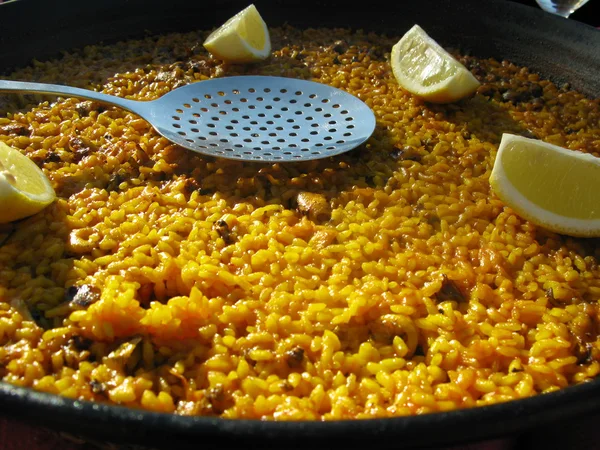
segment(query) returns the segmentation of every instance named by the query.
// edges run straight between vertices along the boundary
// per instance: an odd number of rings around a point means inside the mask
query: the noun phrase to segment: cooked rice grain
[[[70,397],[188,415],[217,415],[228,418],[298,419],[319,420],[410,415],[497,403],[544,393],[596,378],[600,369],[598,339],[600,276],[596,241],[569,238],[545,231],[518,217],[490,192],[488,180],[502,132],[532,136],[575,150],[600,154],[600,104],[564,86],[559,87],[514,64],[454,54],[483,82],[475,97],[446,106],[425,104],[398,88],[388,64],[389,51],[398,38],[341,29],[298,30],[288,27],[271,29],[274,54],[264,63],[242,66],[224,64],[211,58],[199,44],[207,33],[174,34],[85,49],[14,72],[13,78],[74,85],[148,101],[186,83],[239,74],[265,74],[316,80],[346,90],[364,100],[377,115],[377,129],[365,146],[336,158],[302,163],[262,165],[211,159],[179,148],[157,135],[145,121],[120,109],[78,100],[7,96],[1,102],[0,139],[31,157],[51,179],[60,199],[38,215],[0,229],[0,375],[4,381]]]

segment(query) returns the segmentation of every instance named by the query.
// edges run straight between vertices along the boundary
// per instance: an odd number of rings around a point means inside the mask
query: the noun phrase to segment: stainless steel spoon
[[[53,94],[88,99],[120,107],[141,117],[150,123],[160,135],[187,149],[211,156],[239,160],[273,162],[310,160],[334,156],[355,148],[367,140],[375,129],[375,116],[369,107],[358,98],[344,91],[321,83],[291,78],[268,76],[232,76],[193,83],[173,90],[154,101],[135,101],[88,90],[60,85],[0,80],[0,92]]]

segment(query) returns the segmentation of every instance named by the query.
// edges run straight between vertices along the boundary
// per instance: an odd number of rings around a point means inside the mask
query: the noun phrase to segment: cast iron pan
[[[478,441],[523,433],[535,428],[550,427],[600,412],[600,384],[599,380],[552,393],[492,406],[403,418],[329,422],[274,422],[174,416],[66,399],[0,383],[0,414],[92,439],[167,448],[326,448],[342,445],[352,448],[365,445],[380,449],[429,447]],[[505,59],[527,66],[558,83],[567,82],[590,97],[600,97],[600,32],[585,24],[549,15],[535,8],[502,0],[429,0],[407,1],[372,0],[357,3],[343,0],[253,0],[268,25],[323,26],[351,27],[399,36],[417,22],[442,45],[467,51],[477,56]],[[106,43],[147,34],[213,28],[249,4],[248,0],[104,0],[96,2],[74,2],[67,0],[17,0],[0,5],[0,72],[6,73],[35,59],[42,60],[60,55],[61,51],[101,42]]]

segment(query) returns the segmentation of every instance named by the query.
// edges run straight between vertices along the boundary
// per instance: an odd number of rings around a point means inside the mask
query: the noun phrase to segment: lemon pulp
[[[41,169],[32,161],[18,150],[0,142],[0,223],[5,223],[20,219],[39,212],[55,199],[55,193],[49,181]]]
[[[513,141],[502,155],[502,164],[509,180],[517,190],[532,202],[544,209],[562,216],[583,219],[600,219],[600,202],[598,198],[598,189],[600,189],[600,163],[591,161],[587,158],[583,160],[567,154],[539,145],[520,146]]]
[[[479,81],[472,75],[470,71],[435,41],[419,25],[415,25],[392,47],[391,58],[392,71],[399,85],[416,96],[430,102],[447,103],[459,100],[473,93],[480,85]]]

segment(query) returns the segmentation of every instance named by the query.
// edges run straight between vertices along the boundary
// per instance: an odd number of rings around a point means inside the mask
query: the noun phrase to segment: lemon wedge
[[[211,33],[203,43],[204,47],[216,57],[225,61],[237,63],[243,63],[259,61],[267,58],[271,52],[271,45],[269,31],[264,21],[255,6],[252,4],[232,17],[220,27]]]
[[[600,158],[577,151],[567,149],[541,141],[504,133],[502,137],[490,178],[491,187],[500,199],[522,217],[542,227],[558,233],[582,237],[600,237],[600,201],[598,197],[600,190]]]
[[[0,223],[6,223],[32,215],[40,211],[54,201],[56,197],[55,193],[49,180],[38,166],[20,151],[0,142]]]
[[[471,95],[480,85],[478,81],[469,70],[445,50],[418,25],[414,25],[392,48],[391,57],[391,65],[394,76],[401,87],[413,94],[427,101],[435,103],[450,103]]]

